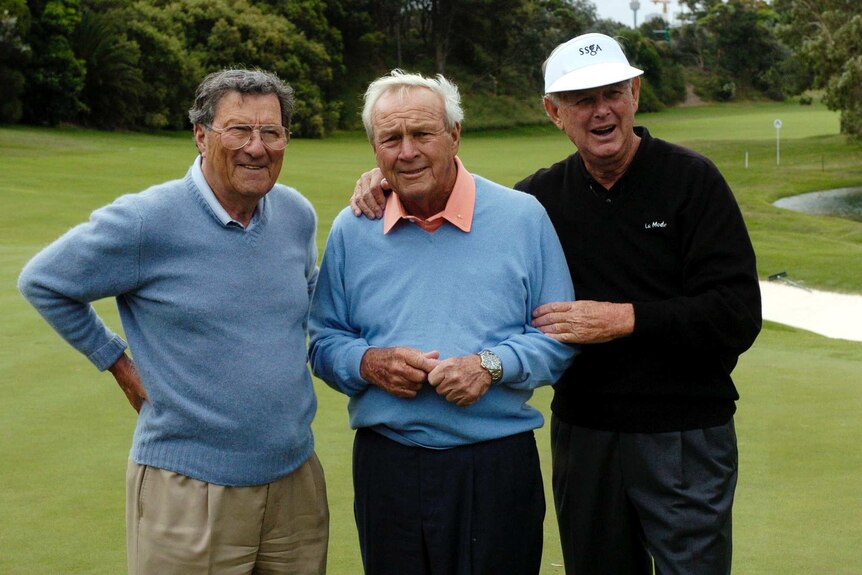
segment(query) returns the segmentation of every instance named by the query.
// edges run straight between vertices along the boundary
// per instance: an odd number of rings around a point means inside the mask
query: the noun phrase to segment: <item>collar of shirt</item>
[[[238,226],[244,229],[246,228],[241,223],[233,219],[226,211],[219,201],[206,180],[201,168],[202,157],[198,155],[192,167],[192,177],[195,184],[196,184],[205,200],[223,226]],[[265,195],[259,201],[248,227],[251,228],[259,219],[260,213],[264,210]]]
[[[637,126],[633,128],[636,135],[641,138],[640,144],[626,171],[612,187],[608,189],[594,179],[588,170],[580,153],[575,153],[578,163],[578,167],[581,173],[586,187],[601,201],[609,204],[618,200],[621,194],[625,192],[627,188],[626,183],[633,177],[641,177],[632,175],[643,162],[642,158],[647,155],[646,149],[651,145],[651,137],[646,127]]]
[[[396,193],[390,193],[385,206],[383,228],[384,234],[388,234],[401,219],[410,221],[418,225],[427,232],[434,232],[447,221],[467,234],[471,228],[475,202],[475,181],[471,174],[464,168],[460,159],[456,156],[457,175],[453,189],[443,210],[425,220],[411,215],[407,213]]]

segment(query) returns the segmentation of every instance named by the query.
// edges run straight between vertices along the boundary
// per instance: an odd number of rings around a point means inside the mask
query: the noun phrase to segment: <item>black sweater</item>
[[[752,345],[761,327],[761,302],[753,249],[740,210],[726,182],[712,162],[697,153],[650,136],[646,128],[634,128],[643,140],[627,173],[608,192],[589,176],[578,153],[519,182],[515,187],[537,197],[549,213],[565,251],[578,299],[633,303],[635,315],[634,335],[603,344],[583,345],[573,364],[556,385],[552,411],[564,421],[584,427],[635,432],[661,432],[726,424],[734,412],[738,394],[730,376],[740,354]]]

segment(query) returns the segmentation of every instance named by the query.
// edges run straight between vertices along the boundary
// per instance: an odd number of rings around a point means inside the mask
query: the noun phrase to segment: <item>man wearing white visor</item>
[[[566,254],[578,301],[545,304],[535,309],[533,325],[556,340],[580,344],[580,353],[556,385],[552,407],[553,490],[567,574],[585,575],[695,574],[726,574],[731,570],[731,513],[737,477],[737,445],[733,419],[738,394],[730,375],[740,355],[752,345],[761,328],[761,306],[754,252],[739,208],[727,183],[712,162],[698,153],[653,137],[645,127],[634,127],[643,71],[631,66],[616,40],[601,34],[584,34],[557,47],[545,63],[545,109],[552,122],[569,137],[578,152],[514,185],[538,198],[550,216]],[[359,181],[351,202],[355,213],[377,218],[383,212],[379,177],[367,172]]]
[[[581,353],[556,385],[552,413],[553,488],[567,574],[626,574],[663,574],[725,574],[731,570],[731,512],[737,476],[737,447],[733,421],[737,392],[730,376],[740,354],[752,345],[761,327],[761,308],[754,253],[743,219],[729,187],[713,163],[696,153],[653,137],[644,127],[634,127],[643,71],[630,65],[617,41],[600,34],[584,34],[556,48],[545,63],[545,110],[556,126],[566,133],[578,151],[564,160],[521,181],[514,187],[535,195],[547,209],[566,253],[578,301],[547,304],[534,311],[534,325],[557,340],[581,344]]]

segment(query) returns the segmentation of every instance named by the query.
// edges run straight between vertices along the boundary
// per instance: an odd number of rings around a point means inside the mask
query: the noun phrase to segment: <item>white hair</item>
[[[457,86],[439,74],[434,78],[425,77],[419,74],[407,73],[399,69],[394,69],[390,73],[375,80],[368,87],[364,95],[364,105],[362,113],[362,120],[369,140],[373,142],[372,112],[378,100],[385,94],[398,90],[403,95],[413,88],[426,88],[439,95],[443,102],[446,118],[445,118],[447,130],[453,129],[455,125],[461,123],[464,116],[459,91]]]

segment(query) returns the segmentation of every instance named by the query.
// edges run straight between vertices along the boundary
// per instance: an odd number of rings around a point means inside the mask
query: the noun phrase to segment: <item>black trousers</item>
[[[436,450],[402,445],[368,429],[358,429],[355,438],[353,460],[356,520],[365,572],[370,575],[530,575],[539,573],[542,552],[545,503],[541,472],[534,434],[530,432],[486,442],[443,450]]]
[[[567,575],[649,575],[654,565],[656,575],[723,575],[731,572],[731,513],[737,477],[738,461],[736,436],[732,420],[723,426],[671,433],[624,433],[593,430],[569,425],[552,416],[553,489]]]

